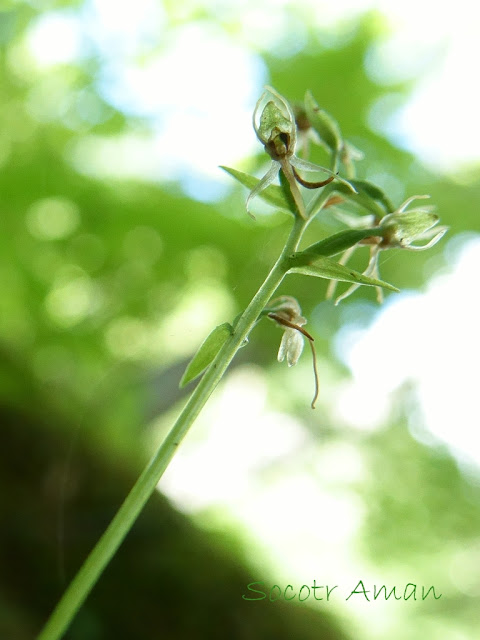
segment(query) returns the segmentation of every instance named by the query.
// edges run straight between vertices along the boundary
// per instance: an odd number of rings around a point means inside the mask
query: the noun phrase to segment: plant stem
[[[154,490],[182,440],[205,404],[270,299],[274,294],[289,269],[289,256],[296,251],[308,221],[297,217],[281,254],[265,280],[240,318],[231,337],[227,340],[193,392],[173,427],[138,479],[108,527],[92,551],[63,595],[40,634],[37,640],[57,640],[62,637],[79,609],[127,534]]]

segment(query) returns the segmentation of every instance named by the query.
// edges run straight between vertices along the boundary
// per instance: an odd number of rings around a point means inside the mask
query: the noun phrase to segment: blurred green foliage
[[[245,189],[235,186],[220,203],[206,204],[185,196],[177,185],[93,177],[78,172],[71,161],[73,145],[89,134],[113,136],[140,128],[148,133],[150,124],[114,109],[99,92],[97,81],[102,61],[88,56],[77,64],[38,69],[24,51],[25,32],[42,11],[82,4],[69,2],[11,2],[3,2],[0,9],[0,238],[0,401],[13,418],[11,432],[26,430],[24,412],[47,433],[61,432],[67,441],[80,428],[80,439],[96,450],[102,466],[135,469],[145,456],[138,439],[150,419],[172,409],[186,391],[176,389],[186,363],[214,324],[231,320],[246,304],[278,254],[291,218],[275,212],[253,223],[244,212]],[[461,474],[448,453],[421,443],[410,435],[405,419],[362,441],[369,465],[369,477],[356,488],[365,504],[366,522],[361,544],[364,554],[379,565],[422,566],[431,578],[449,583],[450,551],[473,545],[480,520],[480,488]],[[411,85],[378,86],[367,76],[362,63],[372,42],[382,34],[382,20],[370,13],[337,48],[324,48],[311,33],[305,48],[289,58],[265,54],[271,85],[293,100],[302,98],[307,87],[340,124],[344,135],[367,154],[358,178],[376,181],[388,191],[388,175],[394,176],[401,187],[394,204],[415,193],[430,193],[444,223],[451,226],[453,234],[478,228],[479,179],[474,174],[466,185],[429,172],[411,156],[368,128],[368,116],[373,104],[387,92],[406,97]],[[344,372],[331,350],[331,338],[340,326],[343,315],[325,302],[318,313],[327,285],[318,279],[290,276],[278,293],[298,295],[307,318],[313,314],[312,333],[327,316],[329,327],[316,341],[321,354],[332,362],[340,379]],[[30,527],[27,516],[36,498],[38,477],[27,475],[27,463],[39,454],[5,439],[1,448],[24,461],[2,477],[4,497],[14,483],[23,486],[23,514],[8,511],[17,528]],[[427,255],[397,251],[382,267],[382,278],[400,288],[421,287],[427,259],[443,265],[440,246]],[[270,367],[274,361],[280,334],[262,323],[238,359]],[[27,575],[48,571],[51,548],[42,558],[44,539],[22,539],[16,555],[20,558],[28,547],[36,552],[22,558]],[[446,597],[443,615],[459,619],[459,628],[472,629],[474,598]],[[17,585],[8,603],[13,629],[37,595]],[[325,219],[310,226],[305,244],[315,243],[341,226]],[[96,124],[80,119],[77,104],[87,96],[104,116]],[[41,117],[35,103],[48,98],[64,107]],[[54,603],[45,597],[33,616],[37,622]],[[326,440],[348,437],[331,425],[325,428]],[[295,411],[299,398],[288,399],[277,389],[286,410]],[[350,266],[362,272],[367,259],[358,252]],[[372,303],[375,294],[364,287],[356,295]],[[263,634],[230,637],[273,637],[273,627]],[[265,162],[261,149],[252,166]],[[228,637],[215,631],[201,637]],[[418,638],[411,630],[400,638]]]

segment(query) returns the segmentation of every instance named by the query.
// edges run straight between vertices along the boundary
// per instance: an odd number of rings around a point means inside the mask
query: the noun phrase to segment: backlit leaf
[[[233,329],[229,323],[223,323],[215,328],[204,341],[189,364],[180,382],[181,389],[203,372],[213,360],[229,336],[232,335]]]
[[[348,229],[335,234],[308,247],[303,251],[297,253],[293,259],[296,266],[300,266],[317,261],[320,256],[332,256],[345,251],[367,237],[375,236],[381,235],[378,228],[369,228],[367,229]]]
[[[399,291],[397,288],[383,281],[368,277],[354,270],[342,265],[327,257],[320,256],[314,265],[308,265],[291,268],[288,273],[295,273],[323,278],[327,279],[347,282],[369,286],[377,286],[394,291]]]
[[[339,126],[332,116],[318,106],[311,92],[307,91],[305,98],[305,108],[309,122],[329,149],[334,152],[338,152],[342,147],[343,143]]]
[[[258,194],[258,197],[264,200],[270,204],[283,210],[290,211],[290,203],[286,197],[283,188],[277,185],[270,185]],[[219,167],[228,173],[242,184],[251,190],[255,188],[260,181],[260,179],[245,173],[225,166]]]
[[[352,201],[356,202],[378,216],[381,217],[394,211],[394,207],[389,199],[381,189],[372,183],[362,180],[353,179],[349,181],[356,189],[358,193],[353,193],[342,184],[336,184],[336,191],[343,194]]]

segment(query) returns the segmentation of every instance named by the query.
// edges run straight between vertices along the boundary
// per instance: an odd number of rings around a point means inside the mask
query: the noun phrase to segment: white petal
[[[278,354],[278,361],[282,362],[286,355],[288,367],[294,366],[297,362],[303,350],[304,342],[303,334],[294,329],[286,328],[283,335]]]
[[[403,203],[402,204],[396,212],[396,213],[400,213],[404,211],[409,205],[412,202],[418,199],[427,199],[431,197],[428,195],[414,195],[409,198]]]
[[[267,173],[261,179],[250,193],[246,201],[247,212],[249,212],[249,204],[253,198],[257,196],[272,183],[275,179],[280,169],[280,165],[277,161],[273,160],[271,166]]]
[[[430,248],[433,246],[441,239],[448,229],[445,225],[444,227],[438,227],[434,230],[436,233],[432,239],[426,244],[421,246],[411,245],[406,246],[405,248],[412,251],[422,251]],[[422,238],[425,238],[425,234],[423,234]]]
[[[255,106],[253,113],[252,119],[253,123],[253,127],[258,138],[258,131],[257,116],[260,110],[260,106],[264,102],[267,96],[267,95],[266,91],[264,91],[258,100]],[[260,138],[259,139],[261,142]]]
[[[345,265],[358,247],[354,246],[346,250],[342,255],[339,261],[339,265]],[[339,280],[330,280],[329,284],[327,288],[326,297],[327,300],[331,299],[335,293]],[[339,300],[334,303],[338,304]]]
[[[291,164],[295,166],[296,168],[311,172],[320,172],[318,171],[324,172],[330,175],[337,175],[333,171],[321,166],[305,160],[296,156],[291,156]]]
[[[285,358],[286,353],[288,344],[288,336],[286,335],[286,331],[282,334],[282,338],[279,349],[277,358],[279,362],[283,362]]]
[[[289,367],[294,366],[297,362],[303,350],[304,344],[304,339],[302,334],[296,330],[292,330],[293,332],[289,339],[288,343],[287,358],[287,362]]]

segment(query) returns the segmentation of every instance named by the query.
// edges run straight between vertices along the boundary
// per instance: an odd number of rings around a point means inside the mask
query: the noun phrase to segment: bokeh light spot
[[[80,214],[78,206],[70,200],[60,197],[53,197],[36,201],[30,208],[28,212],[26,221],[28,230],[36,238],[42,240],[56,240],[69,236],[78,226],[80,222]]]
[[[27,37],[28,47],[32,55],[40,66],[47,66],[72,63],[80,56],[82,49],[82,43],[81,22],[74,12],[50,12],[40,16],[33,24],[28,33]]]
[[[56,324],[64,328],[68,328],[73,326],[95,311],[98,306],[98,293],[91,279],[86,276],[77,276],[65,282],[60,283],[51,290],[45,301],[46,308],[49,315]]]

